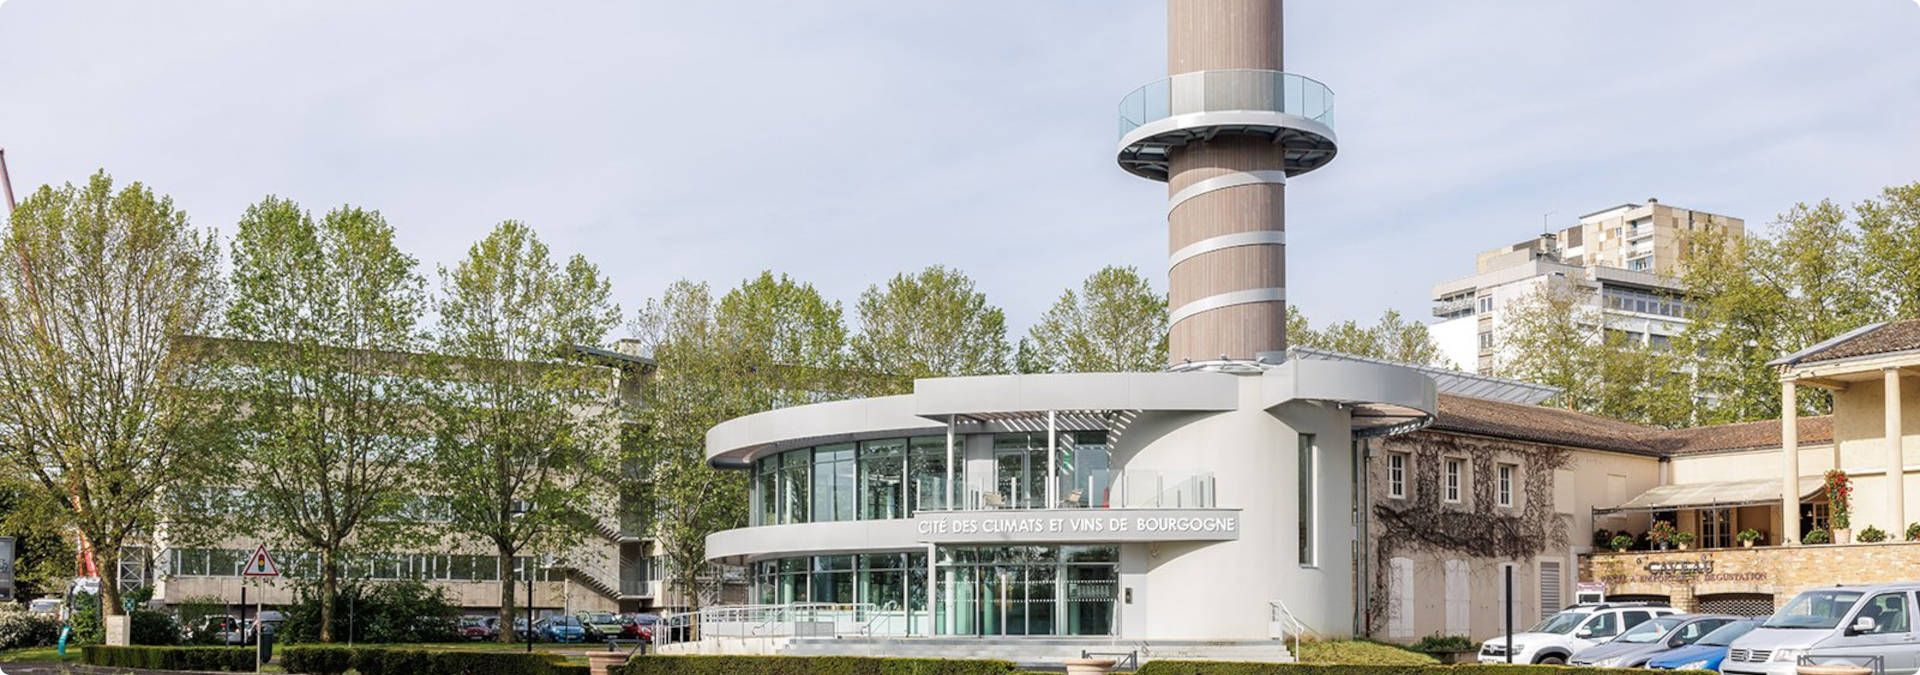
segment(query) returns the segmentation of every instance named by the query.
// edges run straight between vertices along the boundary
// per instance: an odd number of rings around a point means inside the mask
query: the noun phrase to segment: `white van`
[[[1823,588],[1802,592],[1788,602],[1758,628],[1733,641],[1720,669],[1726,675],[1793,675],[1802,657],[1815,664],[1870,666],[1883,675],[1907,675],[1920,668],[1920,635],[1914,631],[1915,593],[1920,590],[1920,582],[1884,585]]]

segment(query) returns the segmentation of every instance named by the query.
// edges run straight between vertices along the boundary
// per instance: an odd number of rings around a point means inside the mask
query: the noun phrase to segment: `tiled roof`
[[[1646,426],[1558,408],[1517,404],[1441,394],[1436,419],[1428,429],[1540,443],[1653,456],[1666,456],[1781,447],[1781,426],[1778,419],[1672,430]],[[1832,443],[1832,416],[1803,417],[1798,421],[1797,436],[1802,446]]]
[[[1796,363],[1812,363],[1914,350],[1920,350],[1920,318],[1888,323],[1815,350],[1800,353]]]

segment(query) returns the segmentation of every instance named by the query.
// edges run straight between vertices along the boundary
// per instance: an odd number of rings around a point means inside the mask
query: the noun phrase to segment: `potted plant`
[[[1850,543],[1851,534],[1850,525],[1850,499],[1852,488],[1850,479],[1844,471],[1830,469],[1825,475],[1825,492],[1829,506],[1829,523],[1831,530],[1831,539],[1833,543],[1843,544]]]
[[[1616,534],[1604,528],[1600,528],[1595,531],[1593,537],[1593,546],[1596,548],[1608,548]],[[1915,524],[1920,526],[1920,523]],[[1920,533],[1920,530],[1915,531]]]
[[[1860,532],[1858,540],[1862,543],[1877,543],[1884,542],[1887,538],[1887,533],[1874,526],[1869,525]]]
[[[1737,533],[1735,537],[1744,548],[1752,548],[1761,537],[1760,533],[1756,529],[1748,528]],[[1920,534],[1920,530],[1916,530],[1916,534]]]
[[[1916,541],[1920,541],[1920,522],[1916,522],[1908,525],[1905,531],[1905,540],[1911,542]]]
[[[1660,550],[1666,550],[1675,533],[1675,527],[1670,521],[1656,520],[1648,533],[1650,541]]]
[[[1672,535],[1672,540],[1677,544],[1679,549],[1684,551],[1689,549],[1691,544],[1697,539],[1693,532],[1681,531]]]
[[[1829,533],[1826,529],[1816,528],[1803,536],[1802,543],[1810,545],[1825,544],[1831,543],[1831,537]]]
[[[1626,534],[1620,534],[1613,537],[1610,544],[1614,551],[1619,553],[1623,553],[1629,550],[1634,544],[1634,538]]]
[[[1459,635],[1445,636],[1434,634],[1423,638],[1409,647],[1414,651],[1429,654],[1444,664],[1461,664],[1474,662],[1478,654],[1477,648],[1468,637]]]

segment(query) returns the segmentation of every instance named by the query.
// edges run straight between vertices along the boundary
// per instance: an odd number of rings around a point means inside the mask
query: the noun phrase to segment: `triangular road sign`
[[[243,576],[252,577],[276,577],[280,575],[277,565],[271,557],[265,545],[261,543],[249,558],[243,570]]]

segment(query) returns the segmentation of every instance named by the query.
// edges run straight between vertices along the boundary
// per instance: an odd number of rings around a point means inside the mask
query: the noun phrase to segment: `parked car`
[[[541,619],[535,623],[535,630],[539,640],[558,643],[576,643],[585,641],[585,628],[578,618],[570,616],[555,616]]]
[[[1512,636],[1513,653],[1511,663],[1564,665],[1574,653],[1614,638],[1626,630],[1658,616],[1677,614],[1676,610],[1666,606],[1635,602],[1631,603],[1600,603],[1576,605],[1546,618],[1527,631]],[[1508,661],[1506,636],[1497,636],[1482,643],[1478,659],[1482,663],[1504,663]]]
[[[1730,645],[1734,640],[1758,627],[1765,619],[1753,618],[1731,622],[1709,633],[1691,645],[1663,653],[1649,660],[1646,667],[1656,669],[1703,670],[1717,670],[1721,665]]]
[[[208,636],[216,643],[230,645],[239,645],[245,642],[245,631],[239,618],[221,615],[203,617],[199,633]]]
[[[610,612],[586,612],[582,611],[575,615],[584,628],[584,635],[586,640],[596,642],[603,642],[608,639],[621,637],[624,627],[617,616]]]
[[[284,613],[273,610],[261,611],[254,621],[247,622],[243,640],[243,644],[256,644],[261,630],[265,629],[265,634],[270,637],[276,635],[278,630],[285,620]]]
[[[536,637],[529,628],[528,620],[524,617],[516,617],[514,620],[514,631],[517,639],[523,642],[533,641]]]
[[[1920,665],[1920,648],[1912,631],[1913,593],[1920,588],[1920,583],[1895,584],[1814,589],[1798,594],[1754,630],[1732,641],[1721,667],[1723,673],[1742,675],[1792,675],[1803,655],[1816,664],[1870,666],[1868,661],[1878,659],[1877,673],[1913,673]]]
[[[1735,621],[1738,617],[1722,615],[1677,614],[1655,618],[1628,629],[1613,640],[1576,652],[1569,661],[1570,665],[1612,668],[1635,668],[1644,666],[1649,659],[1674,649],[1691,645],[1722,626]]]
[[[654,629],[660,620],[656,614],[625,614],[624,629],[624,636],[628,639],[637,639],[652,642]]]
[[[457,629],[459,634],[462,639],[477,641],[483,641],[497,639],[499,634],[498,621],[497,617],[483,617],[469,616],[460,619]]]

